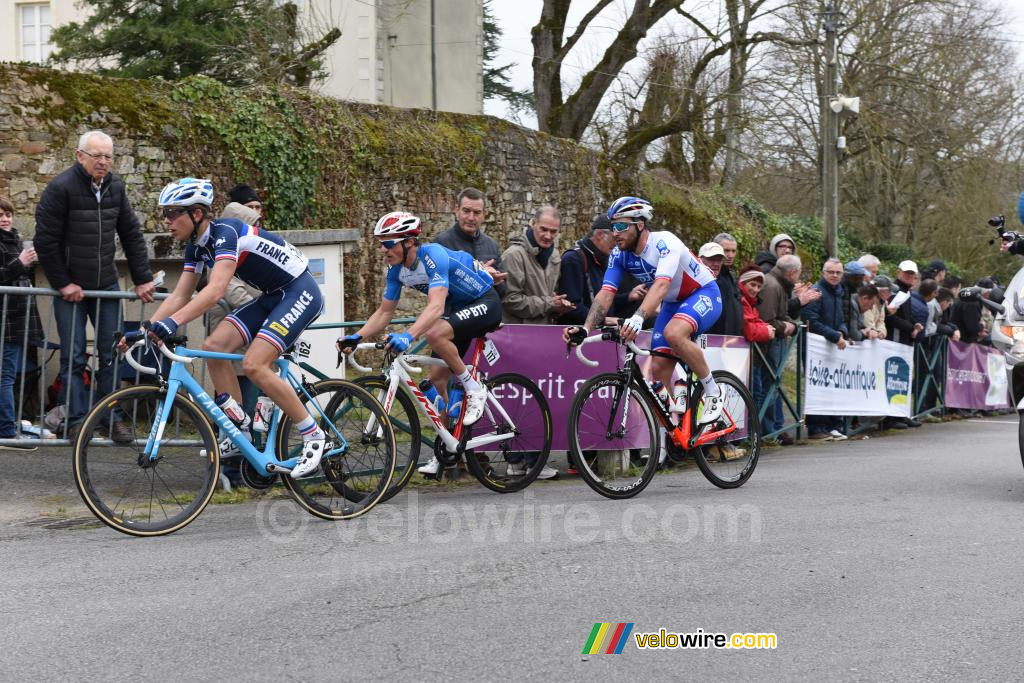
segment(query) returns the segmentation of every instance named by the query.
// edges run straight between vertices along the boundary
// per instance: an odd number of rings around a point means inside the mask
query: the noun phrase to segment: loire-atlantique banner
[[[945,396],[945,405],[949,407],[979,410],[984,410],[1008,407],[1009,403],[1007,373],[1003,354],[987,346],[949,341]]]
[[[482,370],[491,376],[504,372],[517,372],[533,379],[548,401],[553,421],[553,450],[565,450],[567,446],[567,428],[569,412],[573,398],[583,383],[597,374],[616,371],[620,366],[625,348],[610,342],[588,343],[584,348],[587,357],[601,364],[594,369],[578,361],[574,352],[566,356],[566,346],[562,339],[563,326],[523,325],[506,325],[487,336],[497,347],[500,357],[492,367],[485,359],[481,362]],[[728,369],[746,382],[749,374],[750,350],[745,340],[739,337],[709,335],[701,339],[709,364],[713,370]],[[650,334],[638,337],[638,346],[648,349]],[[648,444],[636,443],[633,447],[642,448]]]
[[[910,417],[914,347],[883,340],[866,341],[848,345],[843,351],[820,335],[808,333],[805,384],[805,414],[826,415],[893,416]]]

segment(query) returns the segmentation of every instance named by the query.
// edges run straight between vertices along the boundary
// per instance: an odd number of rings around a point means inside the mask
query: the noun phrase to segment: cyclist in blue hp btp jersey
[[[427,306],[405,333],[388,333],[387,348],[399,352],[404,351],[419,337],[424,336],[436,355],[456,374],[466,392],[465,425],[474,424],[482,415],[486,399],[486,389],[471,376],[462,359],[473,339],[500,323],[502,314],[499,296],[493,288],[493,278],[488,269],[467,253],[452,251],[438,244],[420,244],[418,237],[421,231],[419,218],[409,213],[392,212],[378,220],[374,232],[388,265],[386,288],[380,306],[357,332],[337,340],[339,350],[350,352],[363,338],[381,333],[393,318],[403,286],[411,287],[427,295]],[[447,385],[447,372],[431,377],[442,396]]]
[[[184,270],[173,293],[161,304],[151,319],[151,334],[161,340],[176,333],[178,328],[201,316],[221,299],[233,275],[264,294],[230,313],[204,341],[203,350],[232,354],[245,344],[250,344],[242,362],[245,374],[294,421],[304,440],[303,455],[290,475],[295,479],[315,472],[322,457],[326,436],[285,381],[276,374],[273,363],[324,310],[320,288],[307,268],[307,259],[282,237],[235,219],[212,218],[213,188],[209,180],[186,178],[166,185],[159,198],[165,227],[176,240],[185,242]],[[215,402],[251,441],[251,419],[240,406],[241,392],[230,360],[209,359],[207,363],[216,393]],[[227,438],[221,442],[221,458],[239,454],[238,448]],[[209,270],[209,284],[193,298],[202,271]]]
[[[632,341],[640,330],[646,317],[658,312],[651,341],[652,350],[674,353],[697,375],[704,386],[704,407],[700,423],[712,423],[720,417],[722,410],[721,392],[699,347],[692,338],[708,331],[721,315],[722,299],[714,276],[677,236],[667,231],[649,231],[648,224],[653,216],[653,208],[648,201],[637,197],[621,197],[607,211],[616,245],[611,254],[601,290],[594,298],[588,317],[583,326],[566,328],[563,337],[567,343],[579,343],[597,326],[602,324],[625,271],[648,286],[648,292],[635,314],[623,322],[621,333],[624,341]],[[653,375],[667,386],[671,386],[675,362],[662,357],[652,357]]]

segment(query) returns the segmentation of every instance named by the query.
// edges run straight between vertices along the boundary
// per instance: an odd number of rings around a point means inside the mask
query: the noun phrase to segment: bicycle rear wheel
[[[474,435],[481,436],[492,434],[513,434],[510,438],[466,451],[464,457],[468,470],[488,489],[502,493],[508,493],[523,489],[535,480],[547,463],[553,436],[550,410],[546,398],[534,382],[526,377],[515,373],[503,373],[485,381],[489,395],[482,417],[470,427],[464,429],[462,441],[466,444]]]
[[[327,435],[328,446],[317,472],[311,476],[295,479],[284,473],[280,478],[298,503],[313,515],[330,520],[350,519],[365,513],[378,503],[390,485],[395,466],[395,437],[390,423],[379,402],[366,390],[347,380],[330,379],[319,382],[307,389],[310,398],[300,392],[299,398]],[[283,414],[278,433],[276,453],[278,460],[284,461],[301,454],[302,438],[291,419]]]
[[[395,472],[391,483],[380,502],[386,501],[402,490],[415,473],[422,445],[422,437],[419,417],[416,407],[406,391],[398,387],[389,414],[396,441],[396,459]],[[389,384],[384,376],[360,376],[354,380],[356,384],[370,392],[382,404]]]
[[[722,431],[735,427],[736,429],[694,449],[698,466],[708,481],[721,488],[736,488],[743,485],[751,476],[756,466],[761,447],[761,430],[754,402],[748,390],[736,376],[724,371],[714,371],[713,377],[723,393],[724,401],[723,416],[706,431]],[[692,410],[692,419],[696,422],[698,411]]]
[[[596,492],[609,498],[623,499],[635,496],[649,484],[657,470],[660,450],[660,432],[658,419],[643,394],[639,392],[635,382],[628,385],[624,376],[619,373],[604,373],[591,378],[577,392],[570,409],[569,424],[569,448],[582,478]],[[642,449],[649,454],[639,468],[630,463],[629,453],[631,449]]]
[[[144,452],[150,434],[157,432],[162,407],[167,395],[166,388],[153,386],[132,386],[113,392],[96,405],[85,418],[72,448],[73,472],[76,485],[87,506],[105,524],[123,533],[135,536],[157,536],[177,531],[195,519],[210,501],[218,481],[220,464],[216,435],[205,415],[196,404],[183,394],[175,396],[168,420],[162,432],[157,459],[151,460]],[[98,437],[98,431],[109,427],[112,420],[123,420],[134,436],[128,443],[120,444]]]

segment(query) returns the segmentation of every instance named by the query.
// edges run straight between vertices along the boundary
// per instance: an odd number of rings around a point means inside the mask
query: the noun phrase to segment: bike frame
[[[609,434],[613,433],[611,421],[622,401],[628,401],[631,391],[638,391],[647,399],[648,405],[656,406],[656,413],[661,423],[676,445],[686,450],[712,443],[721,436],[737,431],[738,427],[728,411],[723,411],[729,424],[723,429],[708,432],[710,425],[695,426],[694,409],[697,390],[690,377],[690,371],[680,358],[664,352],[638,348],[633,342],[627,342],[623,366],[619,371],[626,379],[624,392],[614,398],[607,428]],[[636,355],[645,356],[657,356],[671,360],[676,363],[687,383],[687,408],[681,416],[678,424],[673,423],[672,414],[653,391],[645,379],[635,360]],[[628,415],[624,410],[622,420],[619,426],[620,434],[625,434]],[[592,361],[588,361],[583,357],[580,343],[577,347],[577,356],[588,365],[597,365]],[[583,343],[603,340],[603,334],[587,338]],[[616,343],[622,343],[615,338]]]
[[[183,389],[197,404],[215,426],[219,427],[240,450],[242,454],[260,475],[269,475],[280,472],[290,472],[296,464],[297,456],[281,461],[277,460],[275,451],[277,431],[283,410],[276,406],[268,427],[264,449],[259,450],[243,437],[240,431],[196,380],[187,369],[184,361],[173,359],[173,355],[186,359],[217,359],[233,361],[242,360],[243,356],[239,354],[204,351],[179,347],[172,353],[161,347],[172,363],[167,386],[168,392],[161,408],[159,418],[154,424],[142,454],[152,462],[158,461],[160,443],[179,389]],[[292,388],[305,395],[306,399],[315,406],[321,417],[325,417],[321,408],[289,370],[290,357],[283,356],[274,361],[278,368],[278,376],[287,381]],[[328,419],[323,424],[332,431],[339,446],[324,453],[324,457],[340,454],[347,449],[348,442]]]
[[[390,414],[395,395],[401,385],[405,386],[419,404],[421,411],[432,423],[436,432],[443,442],[448,452],[453,453],[458,451],[464,432],[463,418],[465,413],[463,408],[453,431],[449,431],[434,406],[426,397],[412,378],[409,372],[419,372],[418,366],[435,366],[447,368],[447,364],[441,359],[422,355],[407,355],[403,354],[397,355],[384,374],[389,382],[384,397],[380,400],[386,414]],[[468,439],[465,448],[467,450],[511,439],[516,434],[512,432],[500,434],[491,433]],[[479,379],[478,368],[484,345],[484,339],[478,338],[475,343],[471,366],[474,379]],[[493,409],[511,424],[512,420],[495,397],[488,391],[486,411]],[[361,344],[356,348],[376,348],[376,343]],[[357,369],[368,370],[352,362]]]

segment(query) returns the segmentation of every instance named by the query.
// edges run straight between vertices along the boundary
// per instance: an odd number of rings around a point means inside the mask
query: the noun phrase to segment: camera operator
[[[1001,215],[989,219],[988,224],[997,230],[1000,240],[1000,251],[1018,255],[1024,255],[1024,234],[1006,230],[1004,229],[1005,217]],[[1024,193],[1022,193],[1017,206],[1019,220],[1024,224]],[[994,243],[993,239],[990,244]]]

